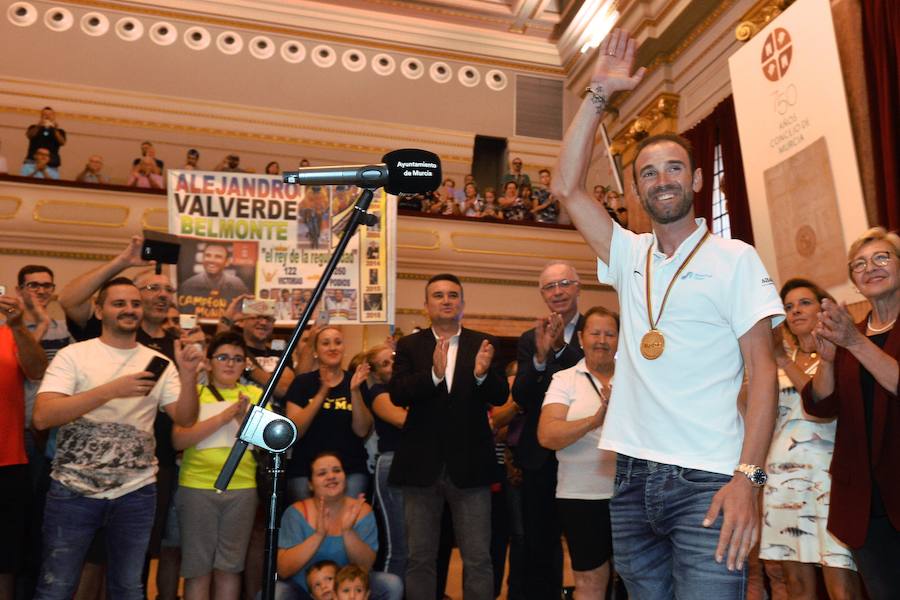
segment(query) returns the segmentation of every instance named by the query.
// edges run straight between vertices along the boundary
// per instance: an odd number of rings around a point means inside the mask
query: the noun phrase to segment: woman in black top
[[[364,441],[372,426],[372,416],[362,399],[360,387],[370,372],[368,363],[361,364],[353,373],[343,370],[344,349],[342,332],[335,327],[325,327],[314,334],[313,345],[319,369],[296,376],[286,395],[286,414],[297,426],[299,438],[287,463],[287,485],[292,501],[309,497],[309,466],[313,457],[327,450],[340,454],[347,476],[347,494],[353,497],[365,492],[368,486]]]

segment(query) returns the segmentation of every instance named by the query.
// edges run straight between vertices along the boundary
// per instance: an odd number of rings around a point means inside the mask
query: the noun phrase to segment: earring
[[[318,359],[318,355],[315,353],[314,352],[313,357],[314,359]]]

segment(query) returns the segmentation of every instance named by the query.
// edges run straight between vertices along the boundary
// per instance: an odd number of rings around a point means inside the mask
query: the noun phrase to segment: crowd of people
[[[399,195],[398,208],[409,211],[438,215],[457,216],[515,222],[531,222],[549,224],[571,224],[565,210],[551,190],[552,176],[550,169],[543,168],[538,171],[538,184],[533,185],[528,174],[522,171],[522,160],[516,156],[511,162],[510,171],[505,174],[499,187],[480,186],[471,174],[465,175],[462,188],[457,188],[455,180],[451,178],[445,179],[440,188],[433,192]],[[599,185],[594,188],[595,198],[621,226],[628,228],[628,214],[621,195],[610,187]]]
[[[61,148],[68,143],[67,131],[59,126],[54,108],[48,106],[41,109],[39,121],[27,127],[25,134],[29,141],[26,155],[19,170],[10,171],[8,158],[0,155],[0,174],[12,173],[25,177],[56,180],[67,179],[83,183],[108,185],[112,183],[146,189],[165,189],[165,162],[157,157],[155,148],[151,140],[140,143],[140,156],[133,159],[131,170],[126,174],[119,173],[111,175],[104,171],[104,157],[99,154],[92,154],[80,171],[74,171],[67,177],[61,173]],[[205,170],[241,173],[257,173],[255,168],[241,166],[240,156],[230,152],[214,164],[209,165]],[[176,168],[184,170],[204,170],[200,165],[200,153],[196,148],[190,148],[186,152],[183,164]],[[281,165],[276,161],[269,161],[261,171],[266,174],[277,175],[281,173]],[[307,159],[299,158],[299,167],[311,166]]]
[[[398,208],[432,214],[493,219],[503,221],[571,224],[564,209],[551,190],[551,171],[545,167],[538,171],[538,182],[533,185],[529,175],[523,171],[522,158],[514,157],[510,162],[510,169],[503,177],[498,187],[479,185],[471,174],[465,176],[460,188],[452,178],[445,179],[437,191],[418,194],[400,195]],[[68,140],[66,131],[59,127],[55,112],[50,106],[41,110],[39,122],[29,126],[26,132],[29,142],[27,153],[18,174],[24,177],[58,180],[62,178],[60,150]],[[165,189],[165,162],[158,158],[152,141],[143,141],[140,146],[140,156],[133,159],[131,169],[127,176],[111,175],[104,171],[104,157],[93,153],[81,170],[71,178],[77,182],[106,185],[114,182],[141,189]],[[628,228],[628,214],[620,193],[607,186],[598,185],[594,189],[595,197],[621,226]],[[232,153],[225,156],[208,170],[222,172],[255,173],[256,169],[241,166],[240,156]],[[199,150],[190,147],[186,152],[183,164],[177,168],[184,170],[201,170]],[[269,161],[261,171],[266,174],[279,175],[282,171],[278,161]],[[8,173],[8,160],[0,155],[0,174]],[[299,168],[311,166],[307,159],[300,158]]]
[[[275,393],[277,408],[296,424],[299,437],[286,463],[288,499],[278,540],[278,598],[441,599],[446,581],[446,549],[456,544],[462,557],[464,598],[488,600],[500,596],[508,555],[507,598],[545,600],[561,596],[563,537],[569,550],[578,598],[604,598],[615,572],[631,598],[761,598],[764,577],[774,599],[814,598],[818,566],[830,598],[891,599],[900,591],[900,489],[894,475],[900,464],[900,328],[900,236],[875,226],[849,247],[847,276],[872,308],[860,323],[812,280],[792,278],[778,290],[752,246],[710,235],[706,221],[694,218],[692,195],[704,185],[686,140],[674,134],[652,136],[639,143],[632,167],[638,195],[653,224],[653,233],[635,234],[622,227],[584,185],[595,137],[609,94],[634,88],[644,71],[632,72],[635,41],[617,29],[601,45],[590,88],[564,139],[553,193],[598,257],[597,277],[617,290],[620,311],[579,307],[580,277],[571,264],[549,263],[536,278],[547,313],[519,338],[516,362],[507,369],[497,363],[495,337],[462,326],[465,299],[462,281],[451,273],[434,274],[424,286],[424,308],[431,326],[349,357],[341,328],[326,324],[306,331]],[[273,346],[274,316],[245,313],[234,300],[210,339],[201,330],[179,331],[174,283],[142,261],[137,237],[116,258],[71,280],[58,296],[66,318],[49,317],[55,285],[51,269],[35,264],[20,269],[15,292],[0,296],[0,383],[0,479],[6,492],[0,505],[0,598],[13,597],[14,574],[19,573],[24,597],[68,599],[104,572],[110,598],[144,598],[148,556],[158,557],[159,598],[174,598],[180,573],[187,598],[253,598],[260,586],[260,501],[270,483],[263,454],[244,456],[226,493],[212,488],[243,414],[269,382],[279,353]],[[530,183],[520,173],[514,189]]]

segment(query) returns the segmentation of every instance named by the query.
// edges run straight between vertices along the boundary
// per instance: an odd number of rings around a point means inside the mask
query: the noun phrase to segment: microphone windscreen
[[[434,153],[418,149],[400,149],[388,153],[383,156],[382,161],[388,168],[388,181],[385,187],[386,191],[391,194],[407,194],[422,193],[436,190],[440,186],[442,181],[440,158]]]

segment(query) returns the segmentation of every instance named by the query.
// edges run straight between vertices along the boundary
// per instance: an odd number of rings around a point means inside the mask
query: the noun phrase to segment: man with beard
[[[157,581],[163,598],[177,585],[179,552],[177,547],[161,546],[161,539],[169,513],[169,507],[177,484],[176,453],[171,441],[172,421],[166,412],[157,411],[154,425],[155,449],[159,470],[157,476],[157,513],[153,528],[150,546],[151,555],[160,557]],[[149,265],[141,258],[142,237],[134,236],[124,250],[109,262],[77,277],[62,290],[59,300],[65,311],[69,328],[75,338],[81,341],[98,337],[101,329],[99,319],[92,314],[91,297],[108,280],[119,275],[128,268]],[[169,309],[174,307],[176,290],[168,276],[147,269],[134,276],[134,285],[138,288],[142,304],[142,317],[136,332],[137,342],[160,353],[170,360],[175,360],[175,346],[178,336],[166,329]],[[95,547],[87,558],[90,564],[104,561],[102,548]],[[199,341],[203,341],[202,333],[199,329]]]
[[[557,462],[554,452],[541,446],[537,438],[537,427],[545,394],[555,373],[573,367],[584,355],[576,333],[582,329],[582,316],[578,311],[579,276],[573,267],[566,263],[552,263],[545,267],[539,278],[539,291],[550,313],[539,320],[534,328],[525,332],[519,339],[517,353],[517,372],[512,390],[513,398],[524,415],[524,422],[514,454],[516,464],[522,469],[522,514],[525,544],[524,586],[525,598],[540,600],[558,596],[562,588],[562,567],[561,529],[556,510]]]
[[[746,582],[745,560],[759,533],[758,487],[765,483],[764,462],[774,424],[776,371],[773,357],[771,328],[783,319],[784,312],[776,291],[755,250],[742,242],[710,236],[704,219],[694,219],[693,194],[702,188],[702,172],[693,165],[688,142],[673,134],[651,136],[637,145],[633,166],[637,193],[652,222],[653,234],[636,235],[618,225],[584,188],[595,136],[610,95],[635,88],[645,69],[632,73],[636,43],[626,33],[615,29],[600,45],[591,83],[564,140],[554,187],[585,240],[598,255],[598,278],[618,290],[622,332],[613,391],[599,447],[618,452],[615,494],[611,504],[615,565],[633,598],[743,598]],[[740,414],[737,400],[745,370],[748,376],[746,410]]]
[[[176,342],[174,352],[176,369],[169,360],[158,379],[145,369],[154,358],[163,358],[161,354],[137,342],[144,305],[139,289],[129,280],[120,276],[101,285],[94,314],[101,323],[100,337],[68,346],[57,353],[46,373],[36,399],[33,422],[37,429],[60,427],[44,518],[44,559],[35,598],[70,598],[78,585],[83,559],[97,531],[103,527],[109,546],[108,590],[111,597],[136,599],[144,597],[141,575],[156,508],[156,459],[154,455],[153,421],[161,407],[177,424],[187,427],[197,421],[196,373],[203,353],[196,347]]]
[[[202,254],[202,262],[203,272],[194,275],[184,281],[181,287],[183,296],[218,297],[222,298],[229,302],[237,296],[248,292],[247,285],[240,278],[225,271],[227,267],[231,265],[228,248],[224,244],[214,243],[207,243]]]

